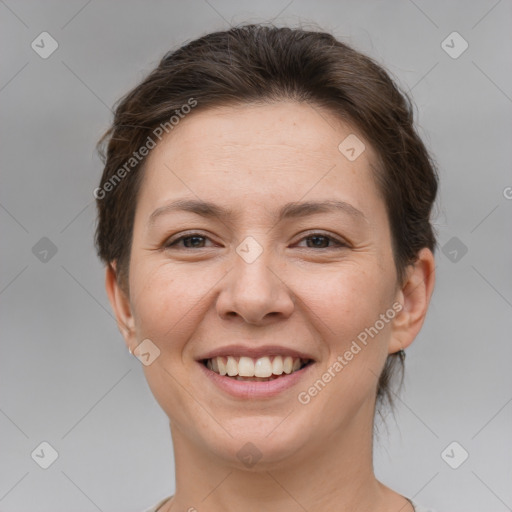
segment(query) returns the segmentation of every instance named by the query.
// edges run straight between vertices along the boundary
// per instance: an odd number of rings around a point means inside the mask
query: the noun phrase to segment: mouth
[[[249,382],[266,382],[284,378],[289,375],[293,374],[302,370],[313,363],[313,359],[306,359],[298,357],[276,355],[272,355],[255,358],[244,356],[236,356],[218,356],[200,361],[207,369],[221,376],[230,378],[234,380]]]

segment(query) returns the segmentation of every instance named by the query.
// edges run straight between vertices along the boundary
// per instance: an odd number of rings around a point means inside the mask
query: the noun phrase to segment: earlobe
[[[402,305],[402,309],[393,321],[392,332],[388,349],[388,353],[394,353],[406,348],[411,344],[419,332],[424,322],[434,287],[435,279],[435,262],[433,254],[428,248],[424,248],[418,254],[418,258],[407,270],[407,276],[404,283],[397,296],[397,301]]]
[[[135,345],[134,336],[135,332],[134,327],[134,321],[128,296],[126,294],[119,284],[116,269],[116,262],[112,262],[106,267],[105,286],[108,298],[116,318],[117,324],[120,331],[124,338],[129,350]]]

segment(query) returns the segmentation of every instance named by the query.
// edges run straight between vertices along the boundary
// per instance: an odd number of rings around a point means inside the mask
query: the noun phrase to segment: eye
[[[205,244],[210,238],[199,233],[190,233],[181,236],[174,240],[170,240],[163,245],[166,248],[201,249],[202,248],[206,248]],[[320,249],[332,249],[338,247],[347,247],[348,245],[344,242],[324,233],[313,233],[302,238],[299,242],[307,241],[307,248]]]
[[[164,247],[167,248],[176,247],[188,249],[200,248],[204,248],[204,242],[210,238],[198,233],[189,233],[178,238],[174,240],[170,240],[165,243]],[[179,245],[181,241],[184,245]]]
[[[307,248],[328,249],[338,247],[347,247],[347,244],[338,239],[323,233],[312,233],[307,236],[302,238],[301,241],[306,240],[307,241]],[[329,247],[329,245],[332,241],[334,243],[334,247]],[[310,240],[311,244],[309,242]]]

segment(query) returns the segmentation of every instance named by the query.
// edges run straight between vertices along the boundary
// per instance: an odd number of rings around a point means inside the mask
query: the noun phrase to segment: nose
[[[216,304],[218,313],[223,319],[239,318],[250,324],[263,324],[280,319],[286,319],[291,315],[294,309],[293,293],[284,279],[284,275],[280,275],[279,268],[267,255],[270,251],[266,250],[254,261],[250,262],[245,260],[236,253],[234,257],[234,267],[226,276]]]

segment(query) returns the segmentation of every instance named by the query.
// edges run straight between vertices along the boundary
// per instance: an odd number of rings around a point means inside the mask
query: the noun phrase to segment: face
[[[389,225],[384,202],[376,186],[371,165],[378,159],[370,146],[358,132],[325,111],[311,105],[285,102],[271,105],[232,106],[195,112],[180,122],[149,155],[137,203],[129,275],[129,296],[125,296],[113,282],[109,294],[119,319],[127,326],[125,337],[132,350],[144,340],[150,340],[151,364],[143,366],[152,393],[169,417],[172,427],[197,447],[232,464],[240,464],[236,452],[249,440],[264,453],[266,462],[283,460],[299,451],[304,456],[360,423],[367,429],[372,417],[378,378],[388,354],[411,342],[416,332],[403,319],[404,290],[397,283]],[[352,133],[365,143],[365,149],[355,160],[350,150],[343,152],[337,146]],[[225,371],[253,376],[255,371],[266,377],[242,379],[219,375]],[[213,370],[204,365],[204,360],[213,359]],[[289,363],[295,364],[293,373],[286,373]],[[286,371],[280,375],[280,355]]]

